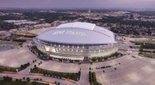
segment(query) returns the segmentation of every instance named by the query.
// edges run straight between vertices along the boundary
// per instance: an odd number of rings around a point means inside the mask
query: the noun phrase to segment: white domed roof
[[[95,24],[79,22],[75,22],[73,23],[69,23],[60,25],[54,29],[51,30],[43,33],[41,35],[37,36],[37,40],[38,39],[45,41],[58,43],[71,44],[102,44],[117,43],[115,40],[115,36],[114,33],[106,29],[95,25]]]

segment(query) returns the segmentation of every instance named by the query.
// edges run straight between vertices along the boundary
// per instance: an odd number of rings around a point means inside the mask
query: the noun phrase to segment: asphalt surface
[[[0,51],[4,51],[12,49],[16,48],[15,47],[14,45],[0,45]]]

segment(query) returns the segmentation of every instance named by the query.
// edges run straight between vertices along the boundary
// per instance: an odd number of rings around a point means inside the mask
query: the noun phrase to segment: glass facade
[[[55,43],[47,42],[39,40],[36,39],[35,42],[37,46],[38,49],[49,54],[62,55],[67,56],[65,55],[70,56],[82,56],[97,57],[106,56],[116,52],[118,49],[118,44],[88,44],[86,45],[82,44],[84,45],[80,44],[79,45],[77,44],[69,44]]]

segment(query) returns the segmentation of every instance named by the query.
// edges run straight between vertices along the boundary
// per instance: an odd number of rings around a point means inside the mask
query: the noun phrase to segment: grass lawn
[[[0,41],[0,44],[8,44],[19,45],[21,43],[17,42],[11,41],[13,42],[7,41]]]
[[[146,56],[144,57],[155,58],[155,54],[151,54],[143,53],[142,54],[142,55]]]
[[[6,81],[0,80],[0,85],[49,85],[47,84],[39,83],[33,82],[21,81]]]
[[[80,79],[80,71],[76,73],[65,73],[61,72],[51,71],[43,69],[37,67],[31,70],[32,73],[38,73],[42,74],[46,76],[46,75],[50,75],[52,77],[62,78],[66,78],[71,79],[77,81]]]
[[[15,35],[20,36],[32,37],[36,37],[37,35],[37,34],[26,32],[16,32],[11,34]]]
[[[136,44],[141,44],[145,43],[148,44],[146,43],[151,44],[155,44],[155,40],[149,40],[145,41],[130,41]]]
[[[5,71],[16,72],[16,70],[17,68],[8,67],[2,66],[0,64],[0,72]]]
[[[103,85],[101,83],[97,82],[96,76],[95,72],[89,72],[89,79],[90,85]]]

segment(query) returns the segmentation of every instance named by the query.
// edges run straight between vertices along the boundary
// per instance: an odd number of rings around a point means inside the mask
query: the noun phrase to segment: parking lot
[[[4,45],[5,44],[1,45],[0,46],[0,51],[4,51],[16,48],[14,45],[6,45],[8,44]]]
[[[34,54],[30,52],[28,48],[24,47],[26,48],[22,48],[16,49],[18,48],[4,51],[1,51],[0,54],[1,55],[0,58],[0,65],[4,66],[13,67],[19,67],[23,64],[30,62],[31,62],[36,59],[38,58],[34,55]]]
[[[63,72],[76,73],[80,70],[78,64],[71,63],[67,63],[52,61],[46,61],[44,62],[40,65],[38,67],[43,69],[55,71],[59,72]]]
[[[154,75],[155,69],[155,60],[146,58],[144,57],[133,57],[128,55],[111,61],[101,63],[103,64],[102,65],[100,64],[101,65],[97,64],[99,65],[94,65],[94,69],[96,72],[97,76],[97,80],[104,85],[155,85],[154,78],[155,80],[155,73]],[[97,69],[95,68],[101,66],[112,66],[108,68],[105,68]]]

